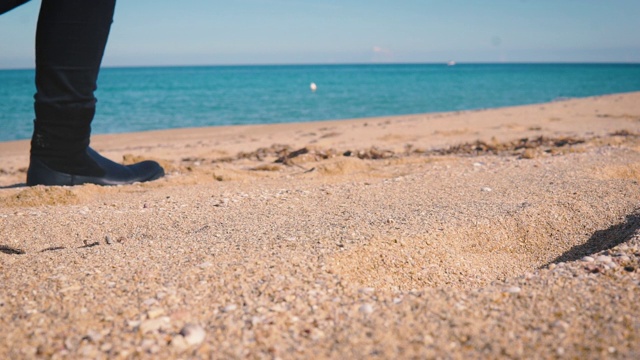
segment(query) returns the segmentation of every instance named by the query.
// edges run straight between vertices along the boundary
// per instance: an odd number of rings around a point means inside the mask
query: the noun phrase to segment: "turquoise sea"
[[[623,92],[640,91],[640,64],[459,64],[452,66],[437,64],[386,64],[382,65],[324,65],[234,66],[104,68],[101,72],[97,92],[98,112],[93,123],[93,133],[113,133],[187,127],[294,122],[478,109],[546,102],[561,99]],[[34,70],[0,70],[0,141],[30,138],[32,129],[34,81]],[[310,91],[311,82],[317,84],[317,92]]]

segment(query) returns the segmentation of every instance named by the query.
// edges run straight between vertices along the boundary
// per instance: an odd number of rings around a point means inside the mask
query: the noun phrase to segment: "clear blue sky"
[[[347,63],[396,62],[444,62],[450,60],[461,62],[640,62],[640,0],[314,0],[237,0],[223,1],[201,0],[165,1],[155,0],[119,0],[104,62],[105,66],[149,65],[238,64]],[[33,68],[33,41],[40,0],[33,1],[0,17],[0,68]]]

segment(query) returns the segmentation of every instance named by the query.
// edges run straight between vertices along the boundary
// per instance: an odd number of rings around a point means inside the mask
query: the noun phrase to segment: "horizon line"
[[[291,66],[367,66],[422,65],[436,65],[449,66],[449,61],[432,62],[339,62],[333,63],[244,63],[234,64],[230,63],[214,64],[168,64],[130,65],[103,65],[100,69],[146,68],[177,68],[200,67],[268,67]],[[464,65],[640,65],[640,61],[460,61],[462,62],[455,61],[455,66]],[[32,67],[8,67],[4,68],[0,67],[0,71],[7,70],[35,70],[35,65]]]

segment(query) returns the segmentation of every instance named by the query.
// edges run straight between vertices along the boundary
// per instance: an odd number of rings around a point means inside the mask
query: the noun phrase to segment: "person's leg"
[[[42,0],[36,35],[36,83],[34,132],[31,143],[31,162],[27,178],[28,185],[73,185],[81,183],[115,184],[152,180],[161,176],[162,170],[157,163],[145,163],[140,166],[124,167],[101,157],[89,149],[91,125],[95,112],[96,102],[94,95],[100,66],[113,17],[115,0]]]
[[[89,145],[90,127],[95,111],[96,101],[94,94],[101,61],[113,16],[115,0],[42,0],[36,36],[36,93],[34,106],[36,115],[34,136],[32,140],[32,154],[48,158],[49,162],[56,162],[56,169],[72,171],[77,165],[66,161],[70,155],[80,153]]]
[[[11,10],[29,1],[30,0],[2,0],[4,1],[0,1],[0,14],[2,14]]]

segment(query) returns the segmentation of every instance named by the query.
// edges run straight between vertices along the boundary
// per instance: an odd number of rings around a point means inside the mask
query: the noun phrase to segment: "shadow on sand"
[[[633,235],[640,227],[640,212],[636,212],[627,216],[625,220],[621,223],[610,227],[604,230],[596,231],[585,244],[577,245],[542,267],[545,267],[553,263],[575,261],[589,255],[610,249],[630,239]]]
[[[5,189],[20,188],[27,187],[27,184],[25,183],[18,183],[16,184],[4,186],[0,186],[0,191],[1,189]]]

